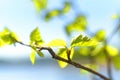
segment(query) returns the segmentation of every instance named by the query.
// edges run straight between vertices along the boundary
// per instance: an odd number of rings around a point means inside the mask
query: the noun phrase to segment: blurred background
[[[101,30],[101,29],[106,31],[106,35],[110,35],[114,29],[118,24],[119,20],[111,19],[111,16],[117,13],[119,14],[120,8],[120,0],[91,0],[93,1],[87,0],[75,0],[77,1],[71,0],[48,0],[45,9],[47,10],[42,10],[42,8],[36,8],[34,0],[0,0],[0,31],[1,31],[6,27],[13,31],[14,32],[18,35],[21,41],[28,44],[29,42],[29,35],[34,28],[38,26],[42,37],[45,42],[47,42],[53,39],[58,38],[64,39],[65,41],[69,43],[71,38],[77,34],[80,32],[74,32],[70,34],[72,35],[68,37],[69,31],[65,31],[65,27],[70,23],[77,17],[75,16],[84,15],[85,17],[87,22],[87,26],[88,30],[94,33],[99,30]],[[81,73],[81,71],[70,65],[66,68],[62,69],[59,67],[57,62],[53,59],[51,57],[48,52],[44,51],[45,55],[45,57],[41,58],[37,56],[37,59],[35,65],[32,65],[29,59],[29,55],[31,51],[31,49],[27,47],[23,46],[19,44],[16,44],[16,48],[14,45],[0,47],[0,80],[42,80],[40,79],[49,80],[58,80],[56,79],[65,80],[67,79],[72,80],[84,80],[82,79],[88,80],[92,80],[93,76],[92,74],[87,73]],[[120,40],[119,33],[117,33],[113,38],[112,36],[111,42],[108,44],[116,47],[119,51],[120,49],[120,45],[118,44]],[[114,80],[120,80],[119,75],[120,77],[120,70],[116,69],[113,66],[112,71],[112,73]],[[106,65],[102,64],[103,67],[99,67],[98,71],[106,76],[107,76]],[[65,10],[64,9],[64,14],[62,14],[61,10],[63,7],[65,2],[69,3],[71,7],[70,7],[69,11]],[[58,12],[54,15],[50,16],[50,11],[52,11],[53,10],[57,10]],[[87,31],[85,33],[83,29],[80,33],[86,34],[90,36]],[[103,80],[101,79],[97,77],[97,80]],[[120,63],[116,66],[120,67]]]

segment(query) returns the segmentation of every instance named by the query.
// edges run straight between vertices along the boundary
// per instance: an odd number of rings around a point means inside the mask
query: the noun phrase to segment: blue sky
[[[32,30],[37,26],[39,27],[41,34],[46,42],[50,41],[52,39],[56,38],[60,38],[65,39],[66,37],[66,35],[64,35],[63,27],[64,23],[64,19],[63,21],[58,19],[53,20],[49,22],[46,22],[42,21],[35,11],[34,7],[31,1],[32,0],[0,0],[0,30],[2,30],[5,26],[17,33],[21,40],[27,43],[28,41],[29,43],[29,35]],[[114,14],[116,13],[120,13],[120,0],[75,0],[79,2],[75,3],[76,7],[86,14],[88,22],[88,26],[89,26],[91,30],[106,29],[107,29],[108,33],[114,28],[115,22],[109,18]],[[19,45],[17,47],[9,46],[5,46],[7,47],[0,48],[0,58],[13,58],[11,59],[18,58],[19,56],[24,57],[29,56],[30,51],[28,50],[30,49]],[[58,7],[60,6],[60,3],[58,3],[63,1],[57,0],[51,0],[48,2],[52,3],[49,5],[51,8],[55,6]],[[71,11],[72,14],[74,15],[68,14],[69,18],[67,19],[72,18],[76,15]]]

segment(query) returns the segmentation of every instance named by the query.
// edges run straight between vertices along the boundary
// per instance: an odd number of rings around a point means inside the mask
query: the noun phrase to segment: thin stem
[[[111,35],[110,33],[107,39],[107,43],[111,42],[110,41],[120,28],[120,19],[119,17],[118,24],[116,27],[117,28],[114,28],[112,32],[111,31]]]
[[[116,33],[120,28],[120,19],[119,19],[117,27],[113,29],[113,30],[109,36],[107,37],[109,38],[105,38],[108,40],[105,40],[104,44],[105,42],[104,46],[104,50],[106,58],[107,68],[107,72],[110,80],[113,80],[112,74],[112,70],[111,63],[112,63],[111,58],[109,55],[107,49],[106,51],[106,46],[111,40]]]
[[[111,58],[108,53],[106,49],[106,44],[104,49],[106,60],[107,68],[107,72],[110,80],[113,80],[112,73],[111,60]]]
[[[94,74],[95,75],[99,76],[100,77],[104,80],[111,80],[109,79],[103,75],[93,70],[82,65],[73,61],[65,59],[55,54],[55,52],[51,49],[53,48],[47,47],[37,47],[35,48],[39,49],[39,51],[43,50],[47,50],[50,54],[52,57],[53,58],[57,60],[59,60],[65,62],[74,66],[74,67],[83,69],[89,72]],[[33,46],[29,45],[23,43],[19,41],[15,41],[18,43],[25,46],[31,47]]]

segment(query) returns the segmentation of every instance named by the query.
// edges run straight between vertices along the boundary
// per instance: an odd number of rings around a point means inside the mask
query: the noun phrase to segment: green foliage
[[[36,57],[35,56],[35,51],[33,49],[32,52],[30,54],[30,60],[33,65],[35,62]]]
[[[44,43],[40,35],[40,33],[38,27],[36,28],[31,32],[30,37],[30,46],[32,47],[32,51],[30,55],[30,59],[33,65],[35,62],[35,53],[36,53],[41,57],[43,57],[44,56],[42,52],[38,51],[36,47],[39,46],[40,46]]]
[[[67,34],[70,35],[71,32],[74,31],[84,31],[86,28],[87,23],[86,18],[84,15],[80,15],[76,17],[74,21],[67,25],[65,28]]]
[[[64,62],[63,63],[64,59],[70,61],[73,59],[73,55],[75,52],[78,56],[76,57],[80,56],[79,60],[82,61],[82,60],[83,59],[89,63],[83,65],[91,69],[95,70],[98,68],[97,65],[94,64],[94,60],[96,62],[98,62],[98,64],[105,64],[106,58],[107,58],[106,55],[107,54],[109,58],[107,59],[111,58],[114,66],[115,68],[120,70],[120,57],[119,50],[116,48],[112,46],[109,46],[106,38],[106,31],[104,30],[100,30],[93,34],[95,34],[90,40],[90,38],[86,36],[80,35],[76,37],[71,40],[70,46],[71,47],[67,48],[67,45],[65,41],[60,39],[55,39],[46,44],[47,47],[43,47],[43,45],[44,41],[42,39],[40,35],[39,29],[37,28],[34,29],[30,34],[30,44],[28,45],[21,42],[19,40],[15,33],[10,31],[8,28],[5,28],[4,30],[0,32],[0,46],[8,45],[13,44],[15,44],[18,40],[18,43],[31,47],[30,60],[32,64],[34,64],[36,59],[36,54],[37,52],[38,56],[43,57],[44,55],[41,51],[41,47],[50,49],[52,49],[48,47],[56,47],[58,48],[57,53],[58,56],[63,58],[63,61],[59,61],[59,59],[58,58],[58,63],[61,68],[64,68],[69,64]],[[46,10],[47,5],[47,0],[32,0],[32,1],[37,12],[42,12],[40,11],[45,10],[44,12],[45,16],[44,17],[46,21],[48,21],[53,18],[55,17],[65,15],[63,14],[67,13],[71,10],[71,6],[74,11],[73,7],[74,6],[69,3],[72,1],[65,2],[63,8],[59,9],[52,9],[50,12],[47,8]],[[86,27],[87,25],[87,21],[85,16],[83,15],[76,15],[75,19],[72,22],[65,26],[65,30],[68,35],[69,35],[74,31],[87,31],[88,28]],[[119,19],[120,21],[120,16],[117,14],[115,14],[110,18],[115,19]],[[120,30],[120,25],[119,23],[116,31]],[[100,42],[97,41],[103,42],[99,45],[96,45]],[[84,70],[81,70],[81,72],[84,72]],[[74,52],[74,47],[76,47],[75,50]],[[93,63],[90,62],[93,60]],[[113,32],[115,33],[114,30]],[[87,32],[90,33],[92,32]],[[113,33],[112,36],[113,38]],[[112,35],[108,36],[109,37]],[[49,49],[48,51],[50,52]],[[53,54],[52,56],[54,57]],[[80,57],[82,56],[82,58]],[[109,68],[108,70],[110,70]]]
[[[100,44],[102,45],[98,45],[92,48],[94,49],[91,51],[91,55],[94,56],[104,53],[105,52],[103,52],[105,47],[103,46],[105,45]]]
[[[120,70],[120,56],[115,56],[113,59],[113,63],[115,68],[118,70]]]
[[[106,34],[105,30],[101,30],[97,31],[94,37],[96,39],[99,41],[104,41],[105,40],[105,36]]]
[[[37,28],[36,28],[31,32],[30,37],[30,45],[42,45],[43,43],[43,41],[40,35],[39,29]]]
[[[82,37],[84,36],[81,35],[77,36],[75,39],[74,37],[70,44],[72,46],[70,47],[79,46],[94,46],[98,44],[98,41],[94,40],[96,39],[91,39],[86,36]]]
[[[56,39],[51,41],[46,45],[49,47],[58,47],[62,46],[65,47],[66,46],[66,42],[64,40],[58,39]]]
[[[45,20],[48,21],[52,18],[57,16],[61,15],[61,10],[60,10],[54,9],[56,10],[52,10],[45,15]]]
[[[54,17],[56,17],[64,14],[65,13],[69,12],[70,8],[70,3],[69,2],[65,2],[64,5],[63,9],[54,9],[46,13],[45,18],[46,21],[48,21]]]
[[[84,56],[88,56],[90,52],[90,49],[87,47],[80,47],[78,50],[79,54]]]
[[[36,57],[35,56],[35,55],[37,52],[38,56],[43,57],[44,55],[40,50],[39,52],[36,48],[32,48],[30,55],[30,60],[33,65],[35,62]]]
[[[106,49],[109,55],[112,56],[117,56],[119,53],[118,49],[114,47],[110,46],[106,46]]]
[[[64,58],[67,59],[67,49],[65,48],[60,48],[57,52],[57,53],[59,56]],[[66,67],[67,65],[67,63],[60,61],[58,61],[59,66],[62,68]]]
[[[48,47],[62,47],[64,48],[59,48],[57,52],[58,56],[59,56],[65,59],[68,59],[69,55],[71,60],[72,59],[74,52],[74,47],[77,46],[94,46],[98,44],[99,43],[95,40],[93,40],[89,38],[86,36],[83,37],[83,35],[79,35],[79,36],[75,38],[71,41],[70,48],[67,48],[66,42],[63,40],[59,39],[55,39],[51,41],[47,44],[45,45]],[[58,61],[58,63],[61,68],[65,68],[67,65],[67,63],[60,61]]]
[[[10,31],[8,28],[4,28],[4,30],[0,32],[0,46],[9,45],[15,43],[18,39],[18,38],[15,33]]]
[[[41,57],[42,57],[45,55],[35,47],[39,46],[38,47],[40,46],[38,45],[34,45],[32,46],[31,44],[32,52],[33,50]]]
[[[33,3],[37,12],[40,12],[41,10],[46,8],[47,4],[47,0],[32,0]]]
[[[67,52],[68,49],[66,48],[60,48],[59,50],[58,48],[57,55],[65,59],[68,59]],[[62,61],[58,61],[58,63],[61,68],[64,68],[69,64]],[[72,59],[74,53],[74,49],[73,48],[69,49],[70,51],[70,58]]]
[[[62,11],[64,13],[66,13],[70,11],[71,6],[69,2],[65,2],[64,5],[64,7]]]
[[[38,51],[36,51],[37,53],[40,57],[44,57],[44,54],[42,52]]]

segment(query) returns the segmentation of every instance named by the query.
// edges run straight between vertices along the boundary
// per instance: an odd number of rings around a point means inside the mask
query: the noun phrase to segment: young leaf
[[[5,29],[1,32],[0,33],[0,43],[1,47],[3,44],[7,44],[7,45],[15,43],[16,40],[18,40],[18,38],[15,33],[10,31],[8,28],[3,28]]]
[[[1,38],[0,36],[0,47],[4,46],[5,44]]]
[[[80,54],[84,56],[88,56],[90,51],[91,50],[87,47],[80,47],[78,50],[79,54]]]
[[[101,41],[105,40],[105,34],[106,34],[105,30],[101,30],[97,31],[94,37],[95,38],[99,41]]]
[[[60,48],[57,52],[58,56],[59,56],[65,59],[68,59],[67,54],[67,49],[65,48]],[[62,61],[58,61],[58,63],[61,68],[64,68],[69,64]],[[70,52],[71,52],[70,55],[71,60],[72,59],[74,51],[73,47]]]
[[[113,60],[113,64],[115,68],[115,69],[120,70],[120,56],[116,56],[111,60]]]
[[[42,52],[38,51],[36,51],[37,53],[40,57],[44,57],[44,54]]]
[[[48,21],[52,18],[57,16],[61,14],[61,11],[59,10],[53,10],[49,12],[45,15],[45,20]]]
[[[47,0],[32,0],[33,3],[37,12],[42,11],[40,10],[45,9],[47,4]]]
[[[110,46],[106,46],[106,49],[110,56],[114,56],[118,55],[119,52],[117,48]]]
[[[65,47],[66,45],[65,41],[60,39],[56,39],[51,41],[47,44],[47,46],[52,47],[58,47],[62,46]]]
[[[70,35],[73,30],[73,25],[74,27],[73,23],[71,23],[65,26],[65,30],[68,36],[69,35]]]
[[[84,15],[80,15],[76,17],[74,21],[67,25],[65,28],[67,34],[70,35],[71,32],[74,31],[84,31],[86,28],[87,23],[86,18]]]
[[[77,16],[74,22],[75,30],[80,30],[78,31],[82,30],[85,30],[86,28],[87,23],[86,18],[84,15],[81,15]]]
[[[64,5],[63,11],[61,12],[66,13],[70,10],[70,3],[69,2],[65,2]]]
[[[30,37],[30,44],[33,45],[39,45],[43,44],[43,41],[40,35],[40,33],[38,27],[36,28],[31,32]]]
[[[66,48],[60,48],[57,53],[60,57],[67,59],[67,52]],[[65,68],[67,65],[67,63],[60,61],[58,61],[58,63],[61,68]]]
[[[30,60],[33,65],[35,62],[35,51],[33,49],[30,55]]]
[[[74,38],[71,42],[71,47],[78,46],[94,46],[98,44],[99,43],[95,40],[97,39],[90,39],[86,36],[84,37],[81,35],[77,36],[79,37]]]

